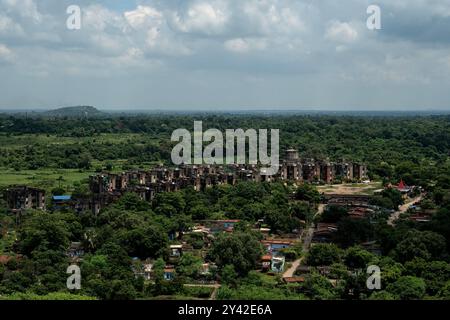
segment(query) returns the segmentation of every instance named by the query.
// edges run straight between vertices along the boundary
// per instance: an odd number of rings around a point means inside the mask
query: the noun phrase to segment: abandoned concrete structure
[[[273,176],[261,175],[258,165],[231,165],[227,166],[213,165],[181,165],[175,168],[169,168],[161,166],[148,170],[138,170],[119,173],[104,173],[90,176],[89,187],[91,195],[81,198],[73,199],[73,208],[79,212],[89,210],[98,214],[102,208],[118,199],[126,192],[132,192],[138,194],[143,201],[152,201],[157,194],[163,192],[174,192],[187,187],[192,187],[197,191],[202,191],[212,186],[228,184],[233,185],[240,181],[267,182],[281,181],[294,183],[313,182],[320,182],[331,183],[337,179],[350,181],[367,179],[367,169],[365,165],[345,162],[334,163],[329,161],[321,161],[313,159],[301,159],[296,149],[288,149],[277,174]],[[38,189],[26,187],[12,187],[6,190],[6,199],[10,210],[31,209],[45,209],[45,191]]]
[[[36,209],[45,210],[46,206],[45,195],[45,190],[24,186],[13,186],[5,190],[4,195],[8,208],[12,211],[15,212],[28,209]]]
[[[96,175],[90,177],[90,190],[94,196],[87,206],[96,213],[103,207],[125,192],[133,192],[139,195],[144,201],[152,201],[157,193],[164,192],[173,192],[188,187],[192,187],[197,191],[202,191],[209,187],[227,184],[233,185],[240,181],[266,182],[283,181],[296,183],[311,182],[320,182],[331,183],[337,179],[350,181],[367,179],[367,169],[365,165],[345,162],[335,163],[327,161],[320,161],[313,159],[300,159],[298,151],[294,149],[288,149],[284,159],[280,165],[280,169],[275,176],[261,175],[258,165],[231,165],[227,166],[211,165],[182,165],[175,168],[157,167],[147,171],[140,170],[124,172],[119,174],[113,174],[107,173]]]

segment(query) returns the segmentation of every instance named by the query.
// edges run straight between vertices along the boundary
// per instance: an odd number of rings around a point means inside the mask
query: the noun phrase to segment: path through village
[[[409,207],[410,208],[416,203],[421,201],[425,195],[423,194],[420,195],[412,199],[400,207],[398,211],[394,212],[389,218],[388,220],[388,224],[392,226],[396,223],[394,222],[399,219],[401,214],[402,214],[408,211]]]
[[[303,231],[300,237],[300,241],[302,242],[302,256],[298,259],[293,262],[290,268],[287,269],[283,274],[283,278],[286,278],[293,277],[297,269],[301,264],[306,256],[310,248],[311,243],[314,233],[314,225],[312,225]],[[315,217],[322,214],[324,210],[325,206],[324,204],[319,204],[317,213],[316,213]]]

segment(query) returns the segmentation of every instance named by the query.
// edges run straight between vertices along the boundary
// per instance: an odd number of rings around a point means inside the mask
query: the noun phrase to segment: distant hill
[[[84,118],[97,117],[106,115],[106,114],[91,106],[75,106],[73,107],[65,107],[53,110],[47,111],[42,114],[43,116],[52,117],[65,117]]]

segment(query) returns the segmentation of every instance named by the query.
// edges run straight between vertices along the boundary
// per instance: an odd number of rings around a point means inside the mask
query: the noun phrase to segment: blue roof
[[[65,195],[61,196],[53,196],[53,200],[64,201],[66,201],[71,200],[71,196],[69,195]]]

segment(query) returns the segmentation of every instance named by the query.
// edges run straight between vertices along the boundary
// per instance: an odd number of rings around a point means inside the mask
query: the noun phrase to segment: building
[[[147,171],[143,170],[123,172],[119,174],[105,173],[91,176],[89,184],[93,199],[89,202],[89,207],[96,213],[126,192],[135,192],[145,201],[152,201],[159,192],[174,192],[184,188],[190,187],[197,191],[203,191],[213,186],[228,184],[233,185],[240,181],[265,182],[272,182],[279,181],[296,183],[311,182],[319,182],[332,183],[338,178],[346,180],[362,180],[367,179],[367,169],[365,165],[342,161],[336,163],[328,161],[322,161],[315,159],[300,159],[297,149],[288,149],[280,164],[278,173],[274,175],[262,175],[260,166],[247,164],[222,166],[214,165],[183,165],[173,168],[159,166]]]
[[[84,254],[85,253],[84,248],[81,242],[71,242],[66,254],[73,262],[79,262]]]
[[[263,272],[266,272],[270,270],[271,266],[272,259],[272,255],[265,255],[261,257],[261,268]]]
[[[167,265],[164,269],[164,280],[168,281],[172,281],[175,277],[175,268],[172,266]]]
[[[294,240],[289,239],[283,240],[285,239],[270,239],[266,240],[262,240],[261,242],[265,247],[267,251],[268,252],[272,254],[276,254],[282,250],[285,249],[292,247],[295,242]]]
[[[272,256],[271,265],[271,271],[276,273],[280,273],[284,271],[285,259],[285,257],[283,256]]]
[[[60,210],[73,208],[75,205],[75,204],[70,195],[62,195],[58,196],[53,196],[52,199],[52,209],[55,210]]]
[[[5,198],[7,205],[8,209],[12,211],[19,211],[29,209],[33,209],[46,210],[46,204],[45,191],[41,189],[34,188],[25,186],[14,186],[5,190]]]

